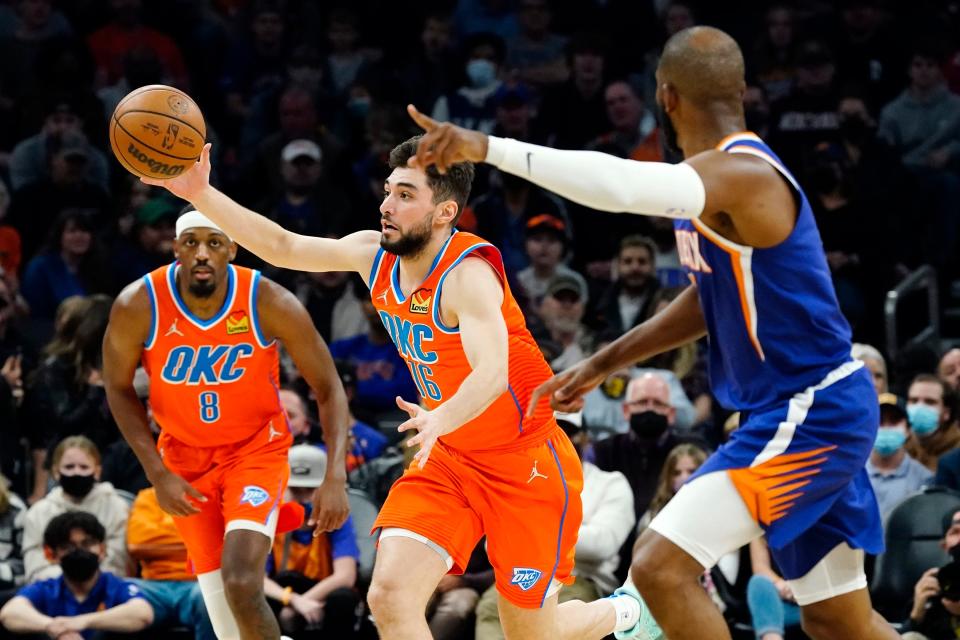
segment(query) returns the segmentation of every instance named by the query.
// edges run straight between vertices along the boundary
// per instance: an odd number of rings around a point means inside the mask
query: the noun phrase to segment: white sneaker
[[[665,640],[665,635],[655,620],[632,581],[628,578],[625,584],[616,590],[609,598],[628,597],[634,598],[640,604],[640,615],[636,624],[628,630],[616,631],[614,635],[617,640]]]

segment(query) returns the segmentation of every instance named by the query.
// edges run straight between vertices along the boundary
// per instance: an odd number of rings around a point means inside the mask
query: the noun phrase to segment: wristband
[[[283,590],[281,598],[281,602],[283,606],[289,606],[292,599],[293,588],[289,586]]]

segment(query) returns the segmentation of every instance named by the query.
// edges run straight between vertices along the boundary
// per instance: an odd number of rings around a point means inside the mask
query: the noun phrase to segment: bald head
[[[713,27],[695,26],[678,32],[667,41],[660,59],[657,75],[658,84],[669,83],[681,97],[703,107],[716,103],[742,103],[742,95],[745,88],[744,62],[741,50],[734,39],[724,32]]]

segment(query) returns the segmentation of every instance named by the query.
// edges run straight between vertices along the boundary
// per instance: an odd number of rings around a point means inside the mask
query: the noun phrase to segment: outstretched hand
[[[406,447],[420,446],[420,450],[414,455],[413,461],[422,469],[426,464],[434,445],[440,436],[447,432],[437,419],[435,413],[420,406],[406,401],[397,395],[396,402],[399,408],[407,412],[410,418],[398,427],[398,432],[404,432],[413,429],[419,431],[416,435],[407,440]]]
[[[462,162],[483,162],[487,156],[488,137],[483,133],[467,129],[448,123],[441,123],[420,112],[412,105],[408,105],[407,110],[410,117],[426,132],[419,143],[416,154],[408,160],[408,166],[415,168],[425,168],[431,165],[435,165],[442,175],[451,165]]]
[[[605,376],[592,367],[589,358],[568,369],[552,377],[537,387],[533,392],[527,408],[527,417],[533,416],[541,399],[545,395],[549,397],[551,407],[556,411],[569,413],[581,410],[584,402],[583,396],[602,382]]]
[[[201,192],[209,186],[211,167],[210,157],[211,143],[206,143],[203,148],[195,165],[189,168],[178,176],[170,179],[162,180],[145,177],[140,178],[141,182],[153,186],[163,187],[179,198],[192,202]]]

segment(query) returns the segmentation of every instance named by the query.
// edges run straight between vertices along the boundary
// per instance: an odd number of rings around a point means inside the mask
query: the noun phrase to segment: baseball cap
[[[878,398],[881,414],[881,425],[884,421],[884,416],[889,416],[893,422],[897,422],[907,419],[907,415],[906,406],[904,400],[895,394],[887,392],[880,394]]]
[[[546,292],[547,296],[553,296],[558,293],[565,291],[569,291],[575,293],[582,300],[586,300],[587,296],[587,291],[585,283],[580,279],[572,275],[565,274],[556,276],[551,280]]]
[[[583,416],[582,411],[569,413],[556,411],[554,416],[558,424],[568,436],[574,435],[583,429]]]
[[[137,223],[145,225],[153,225],[165,219],[172,221],[176,219],[179,209],[178,205],[163,197],[158,197],[146,201],[136,212],[135,217]]]
[[[566,234],[567,228],[566,224],[561,218],[549,213],[544,213],[531,216],[526,222],[525,231],[528,236],[542,232],[551,232],[566,240]]]
[[[494,93],[493,100],[496,106],[508,108],[514,108],[527,105],[531,102],[532,95],[529,89],[523,84],[504,84]]]
[[[827,64],[833,63],[833,56],[830,50],[822,43],[818,41],[809,41],[801,45],[797,58],[797,65],[803,67],[818,67]]]
[[[292,141],[285,145],[281,153],[282,160],[285,162],[291,162],[300,157],[306,157],[318,162],[322,159],[322,149],[313,141],[306,139],[298,139]]]
[[[289,487],[302,487],[313,488],[318,487],[322,484],[326,469],[327,461],[327,454],[321,449],[311,444],[300,444],[290,448],[288,458],[290,469],[290,478],[288,483]]]

